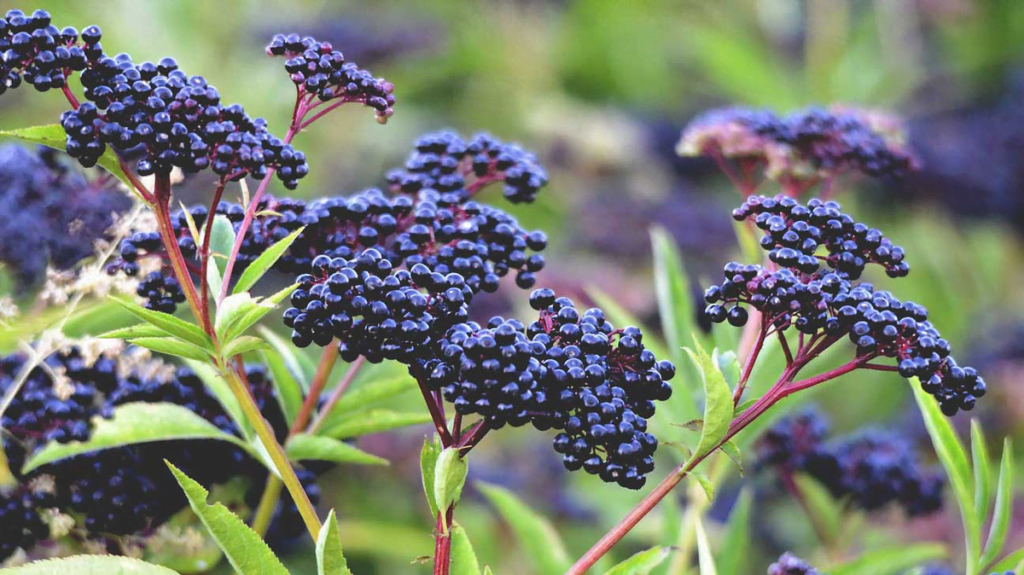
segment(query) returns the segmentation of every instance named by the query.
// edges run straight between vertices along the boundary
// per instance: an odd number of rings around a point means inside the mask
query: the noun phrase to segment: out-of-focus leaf
[[[219,214],[215,214],[212,220],[211,238],[210,245],[212,267],[218,267],[218,278],[223,277],[224,270],[226,266],[226,257],[231,253],[235,239],[234,229],[230,221],[226,216]]]
[[[975,500],[975,509],[978,514],[979,522],[984,522],[989,509],[991,492],[991,463],[984,434],[979,420],[971,418],[971,449],[974,474]]]
[[[226,433],[185,407],[169,403],[140,403],[126,403],[115,408],[111,419],[96,418],[92,435],[88,441],[62,444],[55,442],[48,443],[40,450],[34,453],[25,463],[22,472],[28,473],[46,464],[83,453],[132,444],[168,440],[193,439],[213,439],[231,442],[244,448],[246,444],[233,435]]]
[[[318,571],[318,575],[351,575],[343,552],[336,515],[332,508],[320,532],[316,546],[316,555]]]
[[[348,391],[336,405],[332,413],[327,416],[326,423],[338,417],[357,412],[371,406],[391,399],[397,396],[417,389],[417,383],[408,373],[399,376],[386,379],[369,381],[355,389]]]
[[[459,450],[453,447],[443,449],[438,457],[434,472],[434,500],[438,508],[440,515],[452,505],[459,501],[468,473],[468,463],[465,458],[461,457]],[[448,525],[442,516],[442,529],[447,533]]]
[[[983,566],[993,561],[1002,550],[1005,544],[1012,516],[1013,498],[1013,457],[1012,444],[1010,438],[1006,438],[1004,442],[993,517],[988,536],[979,565]]]
[[[689,287],[689,280],[683,267],[681,258],[672,236],[663,227],[655,226],[649,230],[653,252],[655,287],[662,328],[673,361],[681,364],[683,357],[682,348],[689,335],[696,334],[694,306]]]
[[[987,570],[992,572],[1001,573],[1012,570],[1019,571],[1024,567],[1024,546],[1006,556]]]
[[[468,575],[480,575],[480,565],[470,540],[464,528],[459,523],[454,523],[451,529],[451,539],[450,566],[449,570],[451,574]]]
[[[65,558],[37,561],[24,565],[3,570],[4,575],[157,575],[179,575],[174,571],[168,568],[131,558],[102,555],[78,555]]]
[[[554,575],[564,573],[571,565],[571,559],[559,535],[549,521],[536,513],[505,488],[476,481],[476,486],[481,492],[497,509],[503,518],[510,524],[525,552],[525,556],[541,575]]]
[[[186,363],[203,383],[206,388],[218,401],[228,414],[244,433],[246,437],[251,439],[251,425],[245,418],[238,400],[233,393],[227,381],[206,361],[186,360]]]
[[[373,409],[365,412],[342,419],[332,426],[323,428],[319,434],[320,435],[342,439],[383,432],[403,427],[427,423],[432,421],[429,413],[410,412],[397,412],[385,409]]]
[[[669,555],[671,548],[663,546],[657,546],[650,549],[643,551],[637,553],[606,571],[604,575],[649,575],[652,570],[663,562]]]
[[[241,519],[220,503],[210,505],[207,501],[209,494],[207,490],[169,463],[168,465],[185,494],[193,510],[216,540],[234,569],[242,575],[289,575],[287,570],[258,534],[254,531]]]
[[[368,465],[389,465],[388,460],[363,451],[354,446],[333,438],[300,433],[289,439],[286,446],[286,452],[291,461],[310,460],[318,460],[335,462]]]
[[[276,347],[267,342],[270,348],[262,350],[260,354],[271,373],[276,398],[280,405],[289,426],[294,422],[303,402],[303,393],[302,388]]]
[[[947,553],[944,545],[937,543],[911,543],[892,548],[868,552],[857,559],[842,565],[831,567],[825,571],[830,575],[895,575],[920,564],[944,558]]]
[[[700,516],[696,516],[694,525],[696,534],[699,569],[700,575],[717,575],[717,568],[708,538]]]
[[[257,259],[247,266],[245,270],[239,277],[233,290],[235,294],[248,291],[269,271],[305,228],[299,228],[283,239],[275,243],[264,251]]]
[[[826,487],[819,482],[803,474],[796,474],[793,479],[804,499],[804,503],[807,507],[807,512],[813,515],[819,526],[823,531],[822,535],[828,541],[835,541],[838,537],[840,531],[842,518],[841,514],[842,506],[833,497]]]
[[[752,492],[749,488],[745,488],[740,494],[730,514],[723,538],[719,547],[720,551],[717,556],[717,563],[720,575],[745,575],[748,571],[749,555],[751,551],[750,526],[750,519],[753,499]]]
[[[438,513],[438,506],[435,497],[435,472],[437,464],[442,448],[439,438],[435,435],[425,437],[420,459],[421,475],[422,483],[427,501],[430,508],[432,517],[436,517]]]
[[[303,392],[308,390],[308,383],[314,376],[317,366],[308,356],[296,353],[296,349],[289,341],[265,326],[258,326],[257,331],[278,353],[288,368],[302,387]]]
[[[708,501],[711,502],[714,500],[715,492],[715,487],[711,480],[705,475],[696,471],[690,471],[687,475],[699,484],[707,497]]]

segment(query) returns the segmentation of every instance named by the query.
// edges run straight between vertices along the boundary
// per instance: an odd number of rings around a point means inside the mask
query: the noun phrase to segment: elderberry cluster
[[[695,118],[685,130],[676,151],[685,156],[708,156],[750,161],[764,166],[767,176],[777,179],[804,180],[827,179],[846,172],[858,172],[876,177],[900,175],[914,167],[915,161],[907,151],[899,122],[889,116],[869,111],[850,109],[825,110],[816,106],[781,117],[770,111],[733,108],[712,110]]]
[[[912,301],[903,301],[867,282],[855,282],[869,263],[882,265],[890,277],[903,277],[909,270],[902,250],[878,232],[842,213],[837,203],[812,200],[805,206],[788,197],[768,198],[755,195],[734,212],[736,220],[752,219],[765,233],[760,244],[769,251],[772,268],[731,262],[724,267],[725,281],[705,290],[706,314],[712,322],[743,326],[750,316],[744,305],[761,312],[763,329],[786,330],[791,326],[804,335],[821,335],[832,342],[846,335],[857,346],[857,356],[865,361],[879,356],[896,359],[901,376],[920,378],[923,389],[939,401],[942,411],[948,415],[973,408],[977,399],[986,393],[986,384],[973,368],[959,366],[951,354],[951,346],[928,320],[928,310]],[[822,245],[827,255],[819,255]]]
[[[439,342],[432,358],[421,361],[416,370],[427,375],[425,382],[432,389],[440,390],[460,414],[479,414],[495,430],[507,424],[516,427],[531,423],[539,430],[559,429],[553,445],[569,471],[581,469],[629,489],[640,489],[653,468],[657,439],[647,431],[647,419],[655,414],[655,401],[668,400],[672,391],[668,382],[676,372],[670,361],[658,361],[652,352],[643,347],[641,330],[631,326],[617,331],[599,309],[593,308],[580,313],[569,298],[556,298],[552,289],[538,289],[531,294],[530,305],[539,312],[539,318],[528,326],[496,316],[484,327],[474,322],[455,325]]]
[[[40,92],[45,92],[52,88],[61,88],[65,86],[68,74],[85,69],[88,59],[95,54],[98,47],[98,32],[93,43],[90,27],[82,32],[83,45],[78,44],[78,32],[73,28],[58,29],[51,24],[51,16],[46,10],[37,10],[27,16],[22,10],[11,9],[0,20],[0,96],[8,89],[18,88],[23,80]]]
[[[766,575],[822,575],[818,570],[805,561],[789,553],[784,553],[777,562],[770,565]]]
[[[0,492],[0,561],[7,558],[20,548],[29,549],[38,542],[50,538],[50,528],[39,514],[39,510],[54,507],[52,494],[39,490],[34,490],[28,486],[22,485],[6,493]]]
[[[539,164],[535,156],[514,144],[504,143],[487,134],[477,134],[467,142],[456,133],[444,131],[425,135],[416,142],[414,151],[408,159],[403,169],[395,170],[388,174],[388,182],[395,193],[414,194],[424,188],[434,189],[443,194],[452,194],[458,197],[457,201],[463,201],[481,186],[492,181],[504,181],[504,196],[513,203],[528,203],[533,202],[537,193],[548,181],[547,173]]]
[[[359,68],[355,63],[346,63],[344,56],[328,42],[321,42],[312,37],[301,37],[297,34],[276,34],[266,49],[268,56],[281,56],[286,58],[285,67],[291,79],[301,91],[315,95],[322,102],[337,100],[348,102],[360,102],[375,110],[379,123],[385,123],[393,114],[395,101],[393,85],[382,78],[375,78],[369,71]]]
[[[185,296],[180,284],[176,278],[158,271],[153,271],[137,285],[137,294],[146,300],[144,306],[148,309],[170,314],[174,313],[178,304],[185,301]]]
[[[945,479],[941,470],[923,466],[910,442],[896,434],[874,429],[870,429],[826,442],[828,423],[816,410],[807,410],[783,418],[758,439],[756,446],[758,470],[777,468],[782,473],[804,472],[816,479],[838,498],[845,498],[860,509],[873,511],[892,503],[900,505],[909,517],[931,514],[941,508]]]
[[[61,270],[73,268],[78,262],[94,253],[94,243],[100,239],[109,239],[107,233],[116,215],[126,212],[132,204],[129,197],[102,180],[88,181],[79,171],[69,168],[62,154],[48,148],[31,149],[15,144],[0,145],[0,211],[4,216],[0,221],[0,259],[13,274],[19,288],[24,289],[41,280],[48,265]]]

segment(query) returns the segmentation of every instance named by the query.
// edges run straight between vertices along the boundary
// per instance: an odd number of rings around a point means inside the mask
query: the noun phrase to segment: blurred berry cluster
[[[880,233],[843,213],[837,203],[812,199],[806,206],[791,198],[751,196],[732,214],[737,221],[751,220],[764,234],[759,245],[768,251],[769,267],[731,262],[724,267],[724,282],[705,291],[706,313],[713,322],[727,321],[736,327],[745,324],[749,316],[744,304],[760,312],[763,330],[785,331],[791,326],[804,335],[823,338],[825,344],[847,336],[857,347],[857,357],[865,361],[879,356],[897,359],[899,373],[905,378],[919,377],[923,389],[938,400],[944,413],[951,416],[961,410],[970,410],[986,391],[986,384],[973,368],[959,366],[951,355],[951,346],[928,320],[928,310],[916,303],[901,300],[867,282],[857,282],[868,263],[882,266],[890,277],[904,277],[909,271],[902,249]],[[827,255],[819,254],[823,245]]]
[[[169,461],[205,486],[216,485],[241,476],[251,482],[247,499],[259,498],[267,471],[240,448],[228,442],[209,440],[180,440],[135,444],[85,453],[42,466],[26,475],[20,471],[27,457],[52,442],[87,441],[91,436],[97,417],[116,417],[116,407],[134,403],[171,403],[185,407],[227,433],[239,435],[238,427],[191,369],[173,367],[131,352],[119,355],[71,346],[46,358],[43,366],[34,368],[0,423],[4,430],[3,447],[11,469],[21,486],[0,497],[0,543],[0,561],[19,547],[28,548],[49,535],[45,525],[38,522],[41,513],[48,509],[75,517],[84,537],[101,538],[151,531],[188,504],[164,462]],[[281,441],[287,433],[287,426],[270,381],[262,367],[247,367],[247,378],[262,412]],[[303,533],[303,525],[291,501],[282,502],[272,531],[284,539]],[[0,358],[0,393],[7,391],[26,359],[16,354]],[[308,492],[316,497],[315,473],[303,471]]]
[[[393,115],[395,100],[393,93],[394,85],[381,78],[376,78],[368,71],[360,68],[354,63],[346,63],[344,56],[328,42],[321,42],[312,37],[301,37],[297,34],[276,34],[266,49],[268,55],[286,57],[285,68],[300,91],[300,99],[303,94],[314,94],[322,102],[359,102],[375,110],[379,122],[384,123]]]
[[[104,238],[116,215],[128,211],[132,200],[105,180],[88,181],[78,172],[63,164],[59,153],[47,148],[34,151],[18,145],[8,144],[0,147],[0,211],[5,215],[0,221],[0,260],[12,273],[19,287],[26,288],[42,279],[48,264],[59,269],[70,269],[81,260],[95,254],[95,240]]]
[[[822,575],[819,571],[803,560],[789,553],[786,553],[780,557],[778,561],[768,567],[767,575]]]
[[[744,162],[747,168],[763,168],[767,177],[782,181],[824,181],[845,173],[857,172],[876,177],[901,174],[914,166],[914,160],[905,147],[901,127],[895,119],[876,112],[838,108],[830,110],[813,107],[781,117],[769,111],[740,108],[715,109],[696,117],[684,131],[676,151],[683,156],[707,156]]]
[[[775,468],[782,474],[806,473],[824,485],[837,499],[845,499],[858,508],[869,511],[877,510],[891,503],[900,505],[907,515],[913,517],[931,514],[941,508],[945,477],[941,469],[924,467],[921,463],[911,443],[897,434],[870,428],[826,442],[828,423],[816,410],[807,410],[783,418],[758,439],[756,467],[760,470]]]

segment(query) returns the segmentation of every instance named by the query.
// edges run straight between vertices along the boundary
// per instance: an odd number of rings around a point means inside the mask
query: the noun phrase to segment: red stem
[[[200,293],[202,302],[203,318],[204,325],[210,325],[211,320],[210,316],[208,276],[208,268],[210,257],[210,246],[214,216],[216,208],[220,201],[226,186],[226,180],[222,178],[215,189],[206,220],[200,250],[201,265],[200,276]]]
[[[442,442],[442,446],[446,448],[452,445],[452,437],[447,426],[447,422],[442,414],[438,405],[433,395],[420,378],[416,377],[417,381],[425,402],[432,418],[435,428]]]
[[[762,324],[758,330],[758,334],[753,347],[747,355],[743,370],[733,395],[734,406],[739,404],[757,358],[761,351],[766,338],[767,332],[763,320]]]
[[[338,358],[337,346],[332,343],[324,348],[314,377],[310,384],[310,388],[298,413],[290,429],[289,436],[293,436],[302,432],[308,423],[329,377],[334,368]],[[352,373],[353,379],[356,374]]]
[[[151,206],[155,212],[160,230],[160,235],[171,262],[172,267],[195,317],[202,322],[203,328],[211,337],[215,339],[214,331],[210,323],[208,314],[203,314],[200,305],[200,299],[197,293],[185,260],[181,252],[175,237],[168,209],[171,192],[169,174],[157,173],[155,180],[155,186],[156,200]]]
[[[437,519],[433,575],[448,575],[450,566],[451,540],[451,531],[453,518],[454,504],[443,512],[439,511]],[[447,525],[447,531],[445,531],[445,525]]]
[[[480,420],[469,429],[463,436],[460,442],[456,443],[463,457],[481,441],[491,429],[486,420]]]
[[[781,347],[783,351],[787,361],[787,365],[793,364],[794,358],[785,335],[781,330],[777,332]]]
[[[333,389],[329,398],[312,423],[309,430],[311,434],[315,434],[323,424],[328,416],[355,379],[366,361],[365,356],[360,356],[351,364],[339,384]]]

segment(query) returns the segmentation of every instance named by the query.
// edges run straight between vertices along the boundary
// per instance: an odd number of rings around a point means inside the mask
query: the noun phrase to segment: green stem
[[[281,492],[284,483],[275,475],[272,472],[268,477],[266,485],[257,508],[254,514],[251,527],[255,531],[262,537],[266,534],[273,517]]]
[[[228,382],[246,417],[264,446],[273,464],[285,486],[291,495],[314,542],[318,540],[321,525],[314,508],[303,488],[283,449],[276,439],[273,431],[262,415],[248,387],[241,380],[236,372],[218,361],[217,366],[222,375]]]

